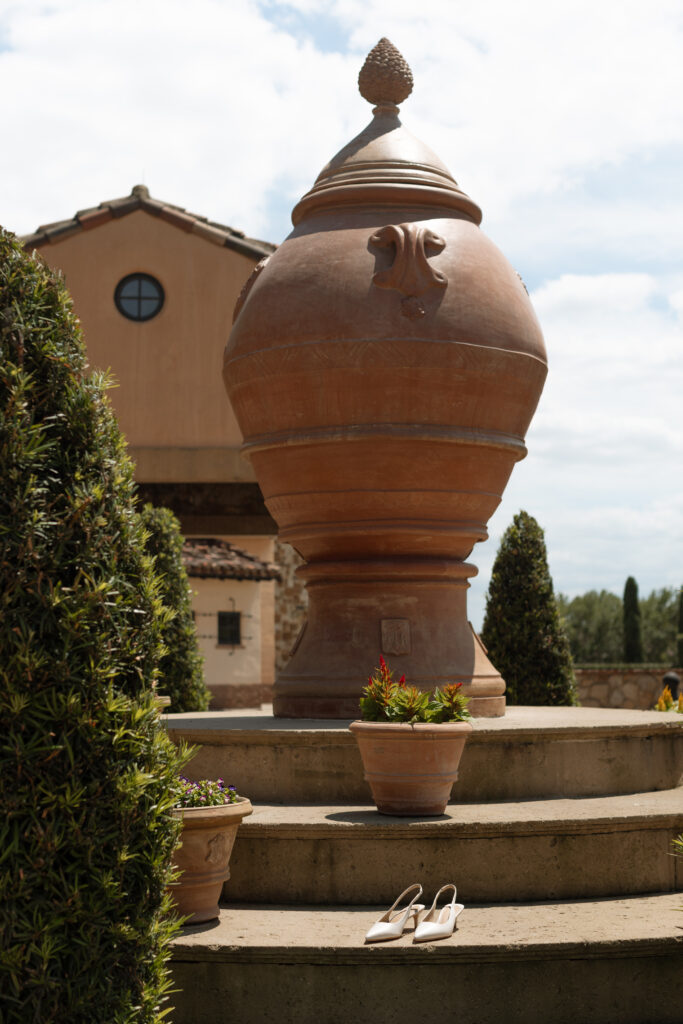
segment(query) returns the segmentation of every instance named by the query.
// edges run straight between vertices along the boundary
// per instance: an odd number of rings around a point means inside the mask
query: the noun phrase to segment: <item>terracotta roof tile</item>
[[[163,206],[160,212],[161,218],[187,232],[192,232],[196,219],[177,209],[170,206]]]
[[[75,218],[83,229],[87,230],[98,226],[106,222],[111,219],[113,215],[110,208],[103,209],[87,210],[78,212]]]
[[[281,575],[279,567],[273,563],[263,561],[257,557],[241,550],[226,542],[216,538],[189,538],[184,541],[182,555],[184,565],[189,577],[247,580],[264,580],[279,579]]]
[[[140,205],[143,210],[159,217],[165,206],[163,203],[155,199],[147,197],[142,199]]]
[[[72,220],[67,221],[63,221],[44,226],[39,229],[45,234],[50,241],[57,238],[61,239],[75,233],[80,229],[78,224]]]
[[[224,231],[200,220],[195,220],[193,227],[193,233],[197,234],[201,237],[216,244],[224,245]]]
[[[273,252],[276,247],[271,243],[246,237],[243,232],[210,220],[204,216],[193,214],[180,207],[153,199],[145,186],[136,185],[129,196],[106,201],[93,208],[79,211],[72,219],[40,226],[37,231],[21,238],[25,248],[30,249],[55,241],[59,241],[79,231],[94,228],[114,217],[121,217],[140,209],[150,214],[161,217],[172,225],[185,231],[194,233],[212,243],[222,245],[248,256],[260,258]]]

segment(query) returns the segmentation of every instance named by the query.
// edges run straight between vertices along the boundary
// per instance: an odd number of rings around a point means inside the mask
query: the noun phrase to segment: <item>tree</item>
[[[623,623],[622,600],[616,595],[605,590],[598,592],[593,590],[569,600],[561,594],[557,595],[558,608],[569,642],[573,661],[578,664],[595,663],[621,663],[623,648]]]
[[[640,601],[643,661],[647,663],[658,663],[672,666],[676,664],[676,644],[677,594],[674,588],[661,588],[652,592]]]
[[[157,508],[148,504],[142,509],[142,519],[147,532],[146,550],[155,559],[155,569],[161,577],[161,599],[171,614],[163,625],[162,638],[165,650],[159,665],[159,690],[171,698],[170,712],[204,710],[209,707],[210,695],[203,678],[203,660],[199,652],[196,631],[192,616],[190,584],[182,561],[183,540],[178,520],[169,508]]]
[[[163,613],[140,519],[135,510],[132,466],[106,398],[102,376],[88,374],[78,323],[64,286],[4,232],[0,232],[0,732],[0,1018],[10,1024],[39,1021],[43,1024],[147,1024],[161,1020],[159,1007],[168,984],[165,963],[174,926],[167,914],[166,886],[179,825],[170,815],[182,759],[159,721],[154,692]]]
[[[588,592],[570,599],[560,594],[557,598],[559,611],[567,633],[574,662],[580,665],[590,663],[621,664],[624,660],[624,603],[618,596],[608,591]],[[639,601],[643,662],[674,665],[677,661],[676,642],[677,595],[673,588],[660,588]]]
[[[638,596],[638,587],[634,577],[628,577],[624,588],[623,605],[623,611],[624,661],[628,663],[643,663],[643,654],[641,620]]]
[[[677,667],[683,668],[683,586],[678,592],[678,615],[676,649],[677,654],[676,663]]]
[[[487,600],[482,636],[491,660],[506,681],[508,701],[513,704],[549,705],[568,705],[576,703],[572,664],[568,641],[560,621],[549,570],[543,532],[534,518],[524,511],[520,511],[504,534],[493,567]]]

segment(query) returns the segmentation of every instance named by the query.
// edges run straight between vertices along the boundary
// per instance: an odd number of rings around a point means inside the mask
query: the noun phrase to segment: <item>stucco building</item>
[[[28,250],[36,249],[51,267],[62,272],[81,321],[91,367],[111,371],[116,386],[108,393],[134,460],[141,499],[174,509],[186,537],[217,538],[268,568],[273,562],[276,527],[265,507],[249,462],[240,456],[241,435],[224,390],[220,370],[235,303],[252,269],[275,249],[273,245],[151,197],[146,187],[138,184],[129,195],[77,213],[72,218],[43,226],[22,241]],[[244,611],[258,627],[245,632],[230,657],[223,658],[226,676],[221,684],[217,667],[230,645],[217,643],[207,658],[208,680],[229,704],[230,672],[244,697],[246,686],[259,698],[274,676],[274,576],[266,567],[248,588],[228,576],[211,578],[211,586],[225,594],[225,610],[220,607],[222,596],[211,596],[213,612]],[[196,613],[206,615],[206,583],[200,583],[202,596],[195,595]]]
[[[263,672],[263,665],[272,665],[274,656],[273,611],[273,588],[264,584],[279,579],[280,571],[274,563],[264,561],[218,538],[187,538],[183,546],[183,561],[194,593],[193,611],[200,649],[204,659],[204,673],[206,682],[214,696],[215,707],[247,707],[271,700],[271,690],[269,681],[254,682]]]

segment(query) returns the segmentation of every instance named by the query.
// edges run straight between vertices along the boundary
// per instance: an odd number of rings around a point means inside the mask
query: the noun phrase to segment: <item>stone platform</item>
[[[681,896],[669,894],[628,899],[556,902],[489,906],[469,905],[460,916],[453,937],[430,945],[413,945],[410,929],[396,942],[364,946],[363,935],[386,907],[267,907],[236,904],[224,907],[218,923],[190,928],[174,943],[173,980],[184,991],[171,997],[179,1009],[171,1018],[174,1024],[213,1024],[224,1021],[266,1024],[570,1024],[681,1024],[680,979],[683,962]]]
[[[510,708],[503,719],[475,720],[451,801],[443,817],[410,819],[379,815],[371,805],[355,743],[344,722],[275,720],[265,711],[166,716],[171,735],[203,744],[188,769],[193,777],[221,775],[253,800],[255,813],[240,826],[219,922],[186,930],[174,944],[175,1024],[207,1024],[228,1018],[242,1022],[392,1024],[436,1021],[519,1024],[678,1024],[682,1017],[676,989],[683,965],[683,862],[673,856],[672,839],[683,831],[683,715],[579,708]],[[365,947],[362,940],[368,927],[405,887],[415,881],[423,883],[425,903],[444,882],[455,882],[465,908],[453,938],[427,946],[413,945],[408,930],[399,942]]]
[[[373,806],[360,807],[319,805],[257,805],[252,815],[242,823],[231,861],[231,877],[223,895],[256,903],[391,904],[398,893],[415,880],[433,893],[445,882],[455,881],[463,901],[493,903],[522,900],[570,899],[680,890],[683,886],[683,860],[670,856],[672,840],[683,831],[683,788],[642,794],[573,799],[521,801],[476,805],[450,805],[442,818],[410,819],[379,815]]]
[[[592,708],[509,707],[504,718],[473,719],[473,732],[468,741],[452,796],[453,803],[609,795],[673,788],[683,783],[683,716],[665,713]],[[164,716],[171,736],[200,747],[185,772],[194,779],[222,777],[255,802],[276,803],[300,802],[367,803],[370,797],[355,739],[348,730],[348,721],[274,719],[269,709],[190,713]]]

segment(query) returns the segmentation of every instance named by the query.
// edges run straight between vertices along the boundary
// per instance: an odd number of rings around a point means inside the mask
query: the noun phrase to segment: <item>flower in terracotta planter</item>
[[[361,720],[350,723],[350,729],[358,742],[367,780],[380,813],[407,816],[432,816],[442,814],[448,802],[466,740],[472,728],[466,699],[459,683],[446,685],[429,693],[407,685],[403,676],[396,682],[384,659],[380,655],[380,666],[369,679],[360,700]]]
[[[183,824],[179,844],[174,855],[174,865],[179,877],[169,886],[179,914],[186,919],[185,924],[195,924],[217,918],[219,914],[218,902],[224,882],[230,877],[229,862],[238,828],[243,818],[252,813],[253,808],[249,800],[237,794],[234,786],[226,785],[222,779],[193,782],[181,777],[176,807],[172,813],[182,818]]]

